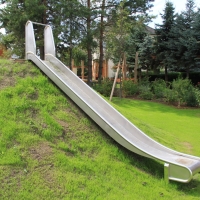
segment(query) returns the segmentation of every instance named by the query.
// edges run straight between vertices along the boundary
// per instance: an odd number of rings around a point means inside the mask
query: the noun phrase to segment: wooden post
[[[121,57],[120,59],[117,67],[117,71],[115,75],[115,79],[114,80],[112,89],[110,97],[110,102],[112,99],[112,95],[113,97],[114,90],[116,83],[119,72],[120,68],[120,63]]]
[[[84,80],[84,62],[85,61],[81,60],[81,79]]]
[[[95,80],[96,80],[96,63],[97,65],[96,61],[93,61],[92,72],[92,76],[93,74],[92,79]]]
[[[77,76],[77,69],[74,65],[74,59],[72,59],[71,64],[72,70]]]

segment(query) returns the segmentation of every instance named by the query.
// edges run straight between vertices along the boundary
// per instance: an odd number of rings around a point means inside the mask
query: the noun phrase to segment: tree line
[[[195,10],[195,4],[193,0],[187,0],[186,10],[179,14],[175,13],[173,4],[167,1],[162,15],[162,24],[157,24],[154,37],[150,36],[147,30],[147,25],[155,16],[151,15],[149,11],[151,10],[153,0],[60,0],[56,1],[50,0],[6,0],[1,2],[7,5],[0,9],[0,16],[1,28],[5,28],[6,34],[1,37],[1,42],[7,49],[11,49],[12,52],[23,58],[25,52],[24,48],[25,24],[28,20],[44,24],[50,24],[53,30],[56,47],[57,56],[66,64],[71,68],[71,60],[84,60],[88,68],[88,84],[91,85],[92,75],[92,56],[95,51],[99,54],[99,73],[98,77],[100,82],[102,73],[103,59],[112,59],[116,64],[125,53],[127,58],[127,65],[131,66],[135,66],[135,55],[139,56],[138,70],[144,69],[157,71],[162,68],[165,69],[166,79],[167,81],[167,74],[169,70],[185,70],[188,74],[192,69],[196,69],[198,56],[200,53],[199,32],[200,34],[200,15],[198,7]],[[38,54],[42,58],[44,57],[43,36],[43,27],[38,25],[34,25],[37,49]]]

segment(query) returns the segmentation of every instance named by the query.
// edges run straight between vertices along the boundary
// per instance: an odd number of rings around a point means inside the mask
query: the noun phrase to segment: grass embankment
[[[167,185],[163,180],[163,165],[157,162],[139,156],[126,150],[117,144],[75,105],[45,76],[34,66],[30,63],[15,63],[11,61],[4,60],[0,60],[0,181],[1,185],[0,190],[0,199],[8,200],[29,199],[55,199],[121,199],[172,199],[199,199],[200,195],[200,177],[197,175],[193,181],[188,184],[183,184],[172,182]],[[199,110],[179,110],[158,104],[136,101],[128,101],[129,105],[124,102],[114,98],[114,105],[145,132],[160,142],[170,147],[190,153],[199,156],[200,151],[198,134],[199,126]],[[177,125],[186,119],[183,129]],[[162,124],[159,123],[159,114],[162,114],[163,120]],[[169,126],[166,122],[170,122]]]

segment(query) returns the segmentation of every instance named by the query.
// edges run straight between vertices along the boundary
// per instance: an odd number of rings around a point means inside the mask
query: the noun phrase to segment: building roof
[[[155,31],[156,30],[146,25],[146,29],[149,34],[152,35],[156,35]]]

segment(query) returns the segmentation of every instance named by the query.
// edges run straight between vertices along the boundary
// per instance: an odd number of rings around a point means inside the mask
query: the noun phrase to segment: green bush
[[[139,84],[139,97],[146,100],[149,100],[153,99],[153,95],[154,96],[152,91],[151,88],[151,84],[148,79],[148,77],[144,77],[146,78],[143,78],[141,82]]]
[[[184,103],[186,103],[189,90],[190,91],[191,91],[193,86],[192,85],[190,80],[189,79],[185,79],[178,77],[180,78],[178,78],[172,82],[172,90],[174,93],[177,99],[178,106],[179,106]]]
[[[166,84],[164,80],[160,79],[156,79],[153,83],[152,81],[152,90],[154,94],[155,98],[160,99],[160,98],[164,98],[166,95]]]
[[[113,84],[113,83],[110,79],[106,78],[107,79],[102,80],[101,84],[97,83],[95,84],[93,88],[98,92],[104,96],[110,96]]]
[[[198,102],[197,95],[194,87],[191,86],[190,91],[189,89],[185,97],[185,102],[187,106],[195,107],[198,106],[199,103]]]
[[[177,104],[178,106],[185,105],[192,107],[200,106],[200,89],[199,91],[198,87],[194,87],[189,79],[183,79],[179,77],[179,78],[173,81],[169,87],[165,89],[165,93],[166,101],[170,103]]]
[[[195,92],[198,104],[199,107],[200,105],[200,89],[196,88],[195,87]]]
[[[165,97],[166,102],[173,104],[178,102],[178,99],[176,93],[174,93],[174,92],[169,86],[167,89],[166,87],[165,94],[166,99]]]
[[[138,94],[139,91],[138,84],[136,84],[131,80],[124,80],[122,86],[123,84],[122,88],[124,96],[133,96],[137,94]]]
[[[140,98],[147,100],[152,100],[154,95],[153,94],[151,90],[148,86],[142,85],[139,87],[140,92],[139,95]]]

